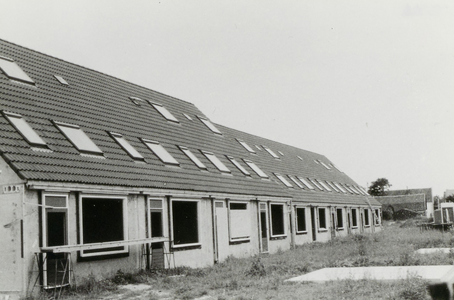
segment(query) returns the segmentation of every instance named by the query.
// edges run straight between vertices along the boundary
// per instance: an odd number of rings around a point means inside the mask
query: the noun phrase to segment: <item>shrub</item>
[[[258,256],[253,260],[251,268],[247,271],[246,275],[252,276],[256,276],[261,277],[266,276],[266,272],[264,264],[262,262],[260,257]]]

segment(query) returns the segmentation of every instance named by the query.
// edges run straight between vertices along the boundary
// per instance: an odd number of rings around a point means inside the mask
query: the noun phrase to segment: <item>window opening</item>
[[[150,223],[149,221],[150,226],[149,230],[151,238],[152,237],[163,237],[163,209],[162,200],[150,199],[149,202],[149,217]]]
[[[82,244],[99,243],[103,242],[122,241],[127,240],[127,233],[126,198],[115,198],[93,197],[87,196],[80,199],[81,214],[80,219],[80,239]],[[128,246],[120,246],[116,247],[110,247],[98,249],[81,250],[81,256],[84,257],[111,254],[124,253],[128,252]]]
[[[290,182],[285,179],[285,177],[280,174],[276,173],[273,174],[284,184],[284,185],[288,187],[293,188],[293,187],[290,183]]]
[[[297,233],[300,233],[307,232],[306,223],[306,213],[305,208],[296,207],[296,217],[297,229]]]
[[[164,164],[179,165],[178,161],[175,160],[171,154],[167,152],[167,151],[159,142],[142,139],[142,140],[145,144]]]
[[[0,56],[0,68],[7,77],[24,82],[28,83],[35,84],[35,83],[13,60],[2,56]]]
[[[305,178],[297,176],[297,177],[308,189],[313,190],[315,189]]]
[[[236,139],[245,149],[251,153],[255,153],[255,151],[245,142],[241,140],[237,139]]]
[[[198,227],[198,202],[194,201],[184,201],[172,200],[172,225],[173,241],[174,247],[179,247],[190,246],[199,244]]]
[[[278,159],[280,158],[276,153],[266,146],[262,145],[263,148],[273,157]]]
[[[338,183],[334,182],[334,185],[343,193],[347,193],[347,191]]]
[[[251,220],[250,214],[247,203],[229,202],[229,225],[230,241],[249,240],[251,231],[250,218]]]
[[[343,210],[341,208],[337,208],[336,210],[337,216],[337,228],[342,228],[344,227],[343,222]]]
[[[285,235],[285,231],[284,208],[284,204],[270,204],[271,228],[271,237],[283,236]]]
[[[163,116],[163,117],[170,121],[174,122],[179,123],[178,119],[175,118],[165,107],[160,104],[148,102]]]
[[[193,163],[198,167],[202,169],[207,169],[207,167],[191,152],[188,148],[181,146],[179,146],[180,150],[187,156],[188,156]]]
[[[369,209],[364,209],[364,222],[365,226],[370,226],[369,217]]]
[[[326,181],[329,186],[335,191],[339,193],[340,191],[334,184],[328,181]]]
[[[188,120],[192,121],[194,120],[190,117],[192,116],[187,115],[189,114],[184,113],[183,114]]]
[[[298,187],[303,188],[304,188],[302,184],[293,176],[292,175],[288,175],[288,176]]]
[[[320,208],[318,209],[319,215],[319,229],[327,229],[326,224],[326,215],[325,208]]]
[[[101,150],[84,132],[78,125],[67,124],[59,122],[54,122],[57,127],[63,134],[79,151],[97,154],[102,154]]]
[[[200,117],[199,116],[200,121],[206,126],[213,132],[219,134],[223,135],[222,134],[210,121],[204,118]]]
[[[352,212],[352,227],[356,227],[358,226],[357,221],[357,209],[353,209],[351,210]]]
[[[25,120],[21,115],[11,113],[3,112],[3,113],[6,118],[11,124],[25,139],[30,145],[46,146],[46,144],[42,139]]]
[[[379,225],[380,223],[380,213],[379,209],[375,209],[375,225]]]
[[[262,178],[268,178],[268,175],[263,172],[256,164],[251,161],[244,159],[243,160],[256,174]]]
[[[232,163],[233,164],[245,175],[250,176],[250,173],[237,161],[232,157],[230,156],[226,156]]]
[[[230,173],[231,172],[213,153],[205,151],[201,151],[219,171],[226,173]]]
[[[144,158],[128,141],[120,134],[112,132],[109,132],[109,133],[112,137],[123,149],[125,151],[134,159],[140,160],[144,160]]]
[[[69,85],[67,81],[61,76],[58,75],[54,75],[54,76],[61,84],[65,85]]]

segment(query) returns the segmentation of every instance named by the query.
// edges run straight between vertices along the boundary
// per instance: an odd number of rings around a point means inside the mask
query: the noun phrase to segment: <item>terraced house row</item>
[[[215,124],[192,104],[134,84],[4,41],[0,39],[0,176],[1,180],[0,221],[0,294],[24,295],[34,289],[64,286],[92,274],[96,276],[112,276],[117,270],[132,271],[142,268],[166,268],[178,266],[203,267],[225,260],[228,256],[243,257],[289,249],[293,246],[316,241],[326,241],[336,236],[381,230],[380,204],[325,156]]]

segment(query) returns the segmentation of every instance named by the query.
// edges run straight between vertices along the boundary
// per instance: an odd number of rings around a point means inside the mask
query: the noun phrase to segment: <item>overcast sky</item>
[[[365,186],[380,177],[388,178],[394,189],[432,187],[435,195],[442,195],[443,191],[454,186],[454,1],[164,1],[0,1],[0,38],[158,91],[193,103],[214,122],[325,155],[361,185]]]

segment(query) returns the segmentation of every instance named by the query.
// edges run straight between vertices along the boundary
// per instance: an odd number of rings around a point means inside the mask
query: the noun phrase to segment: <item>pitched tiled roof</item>
[[[20,83],[10,79],[0,71],[0,110],[20,114],[47,144],[49,149],[36,149],[30,146],[6,119],[0,114],[0,153],[22,179],[29,180],[147,188],[178,189],[192,191],[221,192],[244,194],[293,197],[296,201],[365,204],[365,197],[357,195],[308,191],[297,188],[289,189],[274,177],[273,172],[278,172],[284,175],[295,175],[333,181],[351,185],[357,185],[351,178],[334,168],[329,170],[313,161],[320,160],[327,164],[331,163],[327,158],[321,155],[251,135],[215,124],[223,134],[215,134],[196,117],[207,117],[191,103],[79,66],[0,40],[0,56],[11,58],[32,78],[35,84]],[[54,121],[78,125],[103,152],[103,156],[82,155],[54,125]],[[160,161],[140,139],[142,138],[159,142],[181,165],[169,166]],[[120,133],[144,158],[144,162],[137,162],[127,154],[107,132]],[[251,154],[237,142],[236,138],[245,140],[250,146],[265,145],[277,153],[282,152],[279,159],[272,158],[268,152],[256,150],[256,154]],[[199,150],[211,151],[231,170],[231,174],[222,174]],[[244,158],[250,159],[267,173],[270,179],[262,179],[243,163]],[[186,146],[208,169],[200,170],[177,146]],[[162,104],[179,122],[168,121],[147,101]],[[250,171],[251,176],[245,176],[224,155],[231,155]],[[53,75],[63,76],[68,85],[61,84]],[[139,106],[131,101],[130,97],[140,98],[143,103]],[[191,116],[192,120],[187,119],[183,114]]]
[[[388,196],[405,195],[424,194],[427,202],[432,202],[432,189],[430,188],[422,188],[420,189],[411,189],[397,190],[393,190],[385,191],[384,196]]]

